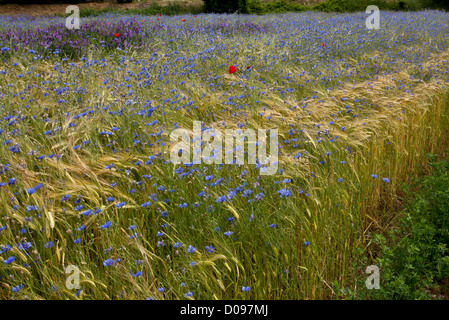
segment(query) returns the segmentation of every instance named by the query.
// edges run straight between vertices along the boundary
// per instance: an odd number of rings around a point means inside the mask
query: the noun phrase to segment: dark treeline
[[[211,13],[254,13],[259,14],[268,13],[297,12],[309,10],[314,10],[332,12],[345,12],[362,11],[370,4],[376,5],[382,10],[418,10],[427,8],[434,9],[449,9],[449,0],[419,0],[415,1],[403,0],[392,1],[380,0],[327,0],[314,6],[303,5],[289,0],[276,0],[269,2],[263,2],[259,0],[203,0],[202,12]],[[0,0],[0,4],[16,4],[20,5],[35,4],[76,4],[94,2],[125,3],[133,2],[133,0],[109,0],[105,1],[99,0]],[[152,5],[158,5],[157,1],[152,3]]]

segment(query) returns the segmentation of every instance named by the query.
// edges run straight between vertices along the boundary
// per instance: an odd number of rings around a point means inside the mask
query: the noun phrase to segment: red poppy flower
[[[325,45],[325,43],[322,43],[323,48]]]
[[[237,71],[235,67],[236,66],[230,66],[229,69],[229,73],[231,74],[236,72]]]
[[[162,14],[159,15],[162,16]]]
[[[252,66],[247,66],[247,69],[250,69],[251,67]]]
[[[184,22],[187,20],[185,19],[181,20]]]
[[[121,35],[119,33],[114,33],[115,38],[117,38]]]

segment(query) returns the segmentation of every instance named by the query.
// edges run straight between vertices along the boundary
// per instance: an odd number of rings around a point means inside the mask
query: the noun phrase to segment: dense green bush
[[[204,11],[208,13],[233,13],[237,12],[242,13],[248,13],[247,0],[229,0],[225,1],[219,0],[204,0]]]
[[[69,3],[75,5],[79,3],[98,2],[102,2],[102,0],[77,0],[73,1],[65,0],[0,0],[0,4],[16,4],[20,5],[35,4],[67,4]]]
[[[393,2],[387,2],[383,0],[328,0],[313,7],[314,10],[322,11],[327,12],[348,12],[365,11],[368,5],[375,5],[379,7],[379,9],[384,10],[394,10],[398,8],[398,4]]]
[[[420,0],[422,6],[427,8],[434,9],[444,9],[449,10],[449,1],[447,0]]]
[[[372,5],[376,5],[382,10],[418,10],[427,8],[436,9],[441,9],[448,8],[449,4],[449,1],[445,0],[399,0],[395,1],[375,0],[328,0],[313,7],[314,10],[329,12],[346,12],[365,11],[367,6]]]
[[[275,1],[269,2],[264,2],[264,3],[259,0],[250,0],[247,5],[248,13],[253,14],[279,13],[290,12],[299,12],[309,10],[311,10],[311,7],[305,6],[300,4],[288,2],[284,0]]]
[[[128,10],[114,8],[112,7],[98,10],[91,8],[80,8],[80,17],[98,16],[104,13],[115,13],[137,15],[158,15],[160,14],[167,15],[194,14],[198,14],[202,12],[202,8],[200,6],[196,6],[192,5],[188,6],[182,5],[178,3],[169,3],[168,5],[162,6],[155,3],[151,3],[147,6],[142,8],[126,9]]]
[[[425,177],[416,184],[414,192],[408,192],[405,212],[400,218],[397,226],[387,235],[374,234],[372,243],[376,250],[371,250],[370,255],[376,255],[375,261],[369,261],[365,251],[359,249],[358,256],[358,268],[362,270],[372,263],[380,268],[380,289],[369,290],[365,288],[366,273],[361,276],[357,292],[346,289],[339,290],[342,295],[360,299],[431,299],[433,293],[436,297],[442,290],[446,295],[449,289],[444,287],[445,280],[449,279],[449,161],[445,160],[439,162],[435,162],[435,156],[429,156],[432,162],[430,166],[434,169],[432,175]]]
[[[247,8],[249,14],[285,13],[283,12],[299,12],[309,10],[313,10],[327,12],[348,12],[365,11],[369,5],[374,5],[378,6],[380,10],[417,10],[425,8],[444,8],[442,0],[402,0],[391,2],[393,1],[377,0],[328,0],[313,6],[302,5],[285,0],[279,0],[267,2],[263,2],[260,0],[248,0]]]

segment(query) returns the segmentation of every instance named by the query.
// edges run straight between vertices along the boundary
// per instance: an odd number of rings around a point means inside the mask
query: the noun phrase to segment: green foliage
[[[66,0],[0,0],[0,5],[5,4],[30,5],[28,4],[66,4],[69,2]],[[77,0],[69,3],[77,5],[76,4],[82,3],[95,2],[92,0]],[[124,0],[127,2],[132,2],[132,0]],[[97,0],[99,1],[95,1],[96,2],[101,2],[101,0]]]
[[[230,0],[226,1],[218,0],[204,0],[204,11],[208,13],[248,13],[247,4],[247,0]]]
[[[248,2],[248,13],[253,14],[281,13],[290,12],[300,12],[308,10],[311,10],[311,7],[295,3],[288,2],[284,0],[275,1],[269,2],[264,2],[264,3],[259,0],[253,0]]]
[[[247,5],[248,13],[253,14],[283,13],[288,12],[299,12],[311,10],[326,12],[348,12],[365,11],[368,5],[377,5],[380,10],[417,10],[428,7],[437,8],[442,6],[431,5],[432,0],[414,0],[398,1],[394,2],[382,0],[329,0],[320,3],[314,6],[303,5],[301,4],[289,2],[285,0],[279,0],[267,2],[263,2],[259,0],[250,0]]]
[[[405,213],[400,217],[397,228],[393,229],[387,237],[379,234],[374,235],[372,243],[377,249],[379,255],[372,264],[378,265],[380,272],[380,290],[366,290],[364,283],[367,274],[360,277],[359,291],[341,290],[344,295],[360,299],[431,299],[429,290],[438,288],[438,284],[449,277],[449,257],[448,253],[449,239],[449,161],[444,160],[437,163],[434,156],[429,155],[433,171],[432,175],[425,177],[417,183],[416,190],[408,195],[412,199],[407,201]],[[364,256],[359,262],[365,266],[370,264]],[[359,251],[358,256],[363,255],[363,251]]]
[[[367,6],[372,5],[378,6],[380,10],[419,10],[427,8],[434,9],[448,9],[449,3],[444,0],[400,0],[396,1],[374,0],[328,0],[313,7],[313,10],[328,12],[348,12],[365,11]]]
[[[398,9],[398,3],[387,2],[383,0],[328,0],[313,7],[314,10],[328,12],[348,12],[365,11],[368,5],[374,5],[378,6],[380,10],[393,10]]]
[[[197,6],[192,5],[188,6],[182,5],[178,3],[170,3],[164,6],[162,6],[154,2],[143,8],[127,9],[117,9],[112,7],[98,10],[91,8],[80,8],[80,17],[97,16],[106,13],[126,14],[137,15],[157,15],[161,14],[166,15],[177,15],[190,13],[195,14],[202,12],[202,8]]]
[[[444,9],[449,10],[449,1],[445,0],[420,0],[421,5],[426,8],[433,9]]]

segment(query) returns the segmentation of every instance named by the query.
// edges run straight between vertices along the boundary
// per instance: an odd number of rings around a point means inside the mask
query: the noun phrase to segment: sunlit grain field
[[[386,230],[400,206],[401,186],[415,176],[427,152],[440,153],[447,138],[449,97],[449,14],[438,11],[382,13],[380,30],[365,28],[366,13],[344,14],[306,13],[257,16],[245,15],[125,16],[111,15],[81,19],[81,30],[67,30],[63,17],[0,17],[0,283],[1,299],[333,299],[341,288],[355,289],[357,279],[366,270],[356,266],[355,251],[370,244],[369,230]],[[193,121],[202,121],[203,131],[231,129],[278,129],[278,171],[273,175],[261,175],[263,164],[174,164],[170,161],[171,133],[178,128],[192,130]],[[79,268],[80,288],[67,287],[67,266]],[[228,73],[231,65],[237,72]]]

